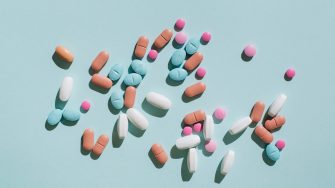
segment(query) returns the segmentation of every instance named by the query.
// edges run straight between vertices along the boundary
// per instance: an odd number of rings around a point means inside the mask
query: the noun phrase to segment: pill
[[[204,139],[207,141],[212,139],[214,134],[214,122],[212,116],[208,115],[206,115],[206,120],[205,118],[203,130]]]
[[[231,127],[229,131],[231,135],[237,134],[245,130],[252,122],[251,118],[249,117],[245,117],[241,119],[234,123],[232,127]]]
[[[177,33],[174,39],[177,44],[182,45],[187,41],[187,36],[184,32],[181,32]]]
[[[192,133],[192,128],[189,126],[185,126],[183,129],[183,135],[185,136],[193,134]]]
[[[189,172],[189,173],[193,173],[197,170],[198,164],[198,158],[197,149],[195,148],[190,148],[188,152],[187,161],[187,165]]]
[[[206,85],[204,83],[200,82],[197,83],[192,85],[186,88],[184,92],[185,96],[190,97],[194,97],[202,94],[206,89]]]
[[[266,153],[266,154],[270,160],[271,159],[273,161],[277,161],[280,157],[280,153],[279,149],[274,145],[276,144],[268,144],[265,149]]]
[[[275,145],[280,151],[284,149],[285,145],[286,145],[284,140],[281,139],[277,141]]]
[[[211,39],[211,33],[209,32],[204,32],[201,37],[201,40],[206,43],[208,43]]]
[[[212,139],[208,141],[206,141],[205,146],[205,150],[209,153],[214,153],[217,147],[217,143]]]
[[[127,117],[132,124],[141,130],[146,130],[148,128],[149,124],[148,120],[143,116],[140,112],[133,108],[129,108],[126,113],[127,115]]]
[[[154,60],[153,61],[157,58],[158,54],[158,52],[156,50],[152,49],[151,49],[148,54],[148,58],[149,56],[150,60]]]
[[[248,44],[244,49],[244,54],[249,57],[251,57],[255,56],[256,52],[256,47],[254,45],[250,44]]]
[[[59,109],[55,109],[51,111],[48,116],[47,121],[48,124],[53,126],[58,124],[60,121],[61,120],[63,111]]]
[[[153,144],[151,148],[151,152],[152,152],[156,160],[162,165],[164,165],[167,161],[168,160],[168,156],[167,154],[163,148],[160,144]]]
[[[256,128],[254,130],[255,134],[265,143],[269,144],[270,143],[273,141],[273,135],[266,129],[262,126],[260,125],[261,126],[256,126]]]
[[[199,133],[202,129],[202,124],[200,123],[195,123],[193,126],[193,128],[194,132]]]
[[[289,79],[293,79],[293,78],[295,75],[296,74],[294,69],[292,68],[291,68],[287,69],[287,71],[285,73],[286,77]]]
[[[196,72],[196,76],[201,79],[206,75],[206,69],[202,67],[198,68]]]
[[[136,73],[131,73],[129,74],[125,77],[123,81],[125,85],[130,86],[136,86],[140,84],[142,80],[142,76]]]
[[[80,118],[80,112],[77,110],[67,108],[67,109],[64,110],[62,115],[64,119],[68,121],[75,122],[79,120]]]
[[[225,155],[222,161],[220,171],[222,175],[226,175],[229,172],[233,165],[235,160],[235,152],[231,150],[229,150]]]
[[[125,91],[124,96],[124,106],[127,108],[132,108],[134,105],[135,100],[136,96],[136,88],[132,86],[128,86]]]
[[[67,77],[64,77],[63,81],[60,87],[59,94],[59,98],[60,100],[66,102],[64,101],[68,101],[71,96],[73,87],[73,78],[69,76],[65,76]]]
[[[104,66],[107,62],[109,58],[109,53],[106,51],[101,51],[92,62],[91,67],[92,70],[96,73],[100,71]]]
[[[105,76],[101,75],[96,73],[96,74],[93,75],[91,79],[91,83],[95,85],[104,89],[109,89],[111,88],[113,84],[112,80],[111,80]]]
[[[286,118],[283,116],[276,116],[276,117],[270,120],[266,120],[264,125],[266,129],[270,131],[274,131],[274,130],[279,128],[283,126],[286,122]]]
[[[124,139],[127,135],[128,129],[128,120],[127,115],[121,112],[119,115],[117,122],[117,132],[120,139]]]
[[[182,81],[186,79],[184,78],[186,78],[188,74],[186,70],[182,68],[177,68],[173,69],[170,71],[168,77],[169,75],[169,78],[175,81]]]
[[[288,97],[284,94],[280,94],[282,95],[279,95],[271,105],[269,108],[268,113],[268,114],[270,117],[274,117],[279,113],[283,106],[287,98]]]
[[[110,99],[110,101],[113,107],[118,110],[122,109],[123,105],[124,105],[124,101],[122,93],[118,91],[116,91],[112,93]]]
[[[260,101],[257,101],[254,105],[252,109],[250,117],[254,123],[258,123],[261,119],[265,108],[265,106],[264,102]]]
[[[192,125],[198,122],[201,122],[205,120],[206,119],[206,115],[204,111],[202,110],[199,110],[192,112],[186,115],[183,120],[184,124],[188,125]]]
[[[172,103],[171,103],[170,99],[163,95],[155,92],[149,92],[146,96],[146,98],[147,102],[156,107],[160,109],[167,110],[170,108]]]
[[[91,151],[93,149],[94,145],[94,131],[92,129],[88,128],[86,128],[82,136],[82,145],[83,149],[87,151]]]
[[[134,53],[134,55],[138,58],[143,58],[146,52],[147,47],[149,42],[148,38],[145,36],[140,36],[135,46]]]
[[[186,22],[185,21],[183,18],[179,18],[176,22],[175,24],[175,28],[178,30],[182,30],[184,27]]]
[[[202,53],[198,52],[195,53],[186,61],[184,65],[184,69],[185,69],[190,72],[192,72],[194,70],[199,66],[203,59],[203,57]]]
[[[214,116],[217,120],[222,121],[225,117],[227,113],[226,110],[220,107],[216,108],[214,112]]]
[[[183,149],[188,149],[196,146],[200,144],[200,137],[197,135],[187,135],[189,136],[185,136],[180,138],[176,140],[176,146],[177,148],[182,150]]]
[[[114,65],[113,65],[108,75],[108,76],[112,81],[116,81],[119,80],[123,73],[124,69],[122,65],[120,64],[116,64]]]
[[[100,156],[104,150],[107,145],[109,141],[109,137],[106,135],[104,134],[100,136],[94,146],[92,150],[92,151],[95,155]]]
[[[182,66],[181,65],[184,61],[186,57],[186,52],[184,50],[180,49],[178,50],[177,50],[172,54],[171,59],[171,61],[170,59],[172,65],[176,67]]]
[[[185,47],[185,50],[187,54],[191,55],[197,52],[198,49],[200,45],[200,41],[194,38],[191,38],[187,43]]]
[[[59,57],[63,60],[66,61],[66,62],[71,64],[73,62],[74,58],[74,56],[69,50],[62,46],[57,46],[55,50],[55,52],[58,56]]]
[[[85,102],[84,100],[81,104],[81,109],[85,111],[88,111],[89,110],[91,105],[90,102],[85,100]]]
[[[168,29],[166,29],[155,39],[154,44],[154,46],[158,49],[160,49],[164,47],[170,40],[171,39],[173,34],[172,30]]]
[[[141,61],[141,60],[136,59],[132,61],[131,66],[132,70],[136,73],[142,76],[145,76],[147,72],[147,68],[146,64]]]

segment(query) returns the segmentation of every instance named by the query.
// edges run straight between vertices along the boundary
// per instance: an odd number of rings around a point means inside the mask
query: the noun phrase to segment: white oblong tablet
[[[275,117],[279,113],[283,106],[287,98],[288,97],[284,94],[282,94],[276,98],[274,102],[270,105],[268,112],[268,115],[271,117]]]
[[[120,139],[124,139],[126,136],[128,132],[128,120],[127,115],[121,112],[118,119],[117,125],[117,129],[118,135]]]
[[[231,135],[237,134],[241,132],[247,128],[252,122],[251,118],[249,117],[245,117],[241,119],[234,123],[232,127],[231,127],[229,131]]]
[[[164,110],[168,110],[171,106],[172,103],[171,103],[170,99],[169,99],[163,95],[160,94],[155,92],[149,92],[146,96],[146,100],[152,105],[156,107]]]
[[[64,77],[64,78],[59,91],[59,98],[60,100],[66,102],[64,101],[68,101],[72,93],[73,83],[73,78],[69,76],[68,76]]]
[[[180,138],[176,140],[176,147],[179,149],[188,149],[196,146],[199,145],[200,141],[200,137],[197,135],[187,135],[189,136],[185,136]]]
[[[226,175],[229,171],[233,165],[234,164],[235,156],[235,152],[231,150],[230,149],[224,157],[222,161],[220,171],[222,175]]]
[[[205,140],[207,141],[211,139],[212,139],[212,138],[214,134],[214,123],[213,119],[211,115],[206,115],[206,118],[204,122],[203,133]]]
[[[197,169],[198,165],[198,160],[197,149],[195,148],[190,148],[188,152],[187,161],[187,166],[190,173],[194,173]]]
[[[140,112],[133,108],[129,108],[131,109],[128,109],[126,113],[129,120],[132,124],[141,130],[146,130],[149,125],[149,123],[148,121]]]

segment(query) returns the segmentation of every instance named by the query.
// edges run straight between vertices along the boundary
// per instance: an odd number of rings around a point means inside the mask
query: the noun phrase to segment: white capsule
[[[229,171],[233,165],[234,164],[235,156],[235,152],[231,150],[230,149],[224,157],[221,164],[221,168],[220,171],[222,175],[226,175]]]
[[[126,137],[128,130],[128,120],[127,115],[121,112],[118,119],[117,125],[117,129],[118,135],[120,139],[124,139]]]
[[[234,123],[232,127],[231,127],[229,131],[231,135],[237,134],[241,132],[247,128],[252,122],[251,118],[249,117],[245,117],[241,119]]]
[[[129,120],[132,124],[141,130],[146,130],[149,125],[149,123],[148,121],[140,112],[133,108],[129,108],[131,109],[128,109],[126,113]]]
[[[206,118],[204,122],[203,133],[205,140],[207,141],[211,139],[212,139],[212,138],[214,134],[214,123],[213,119],[211,115],[206,115]]]
[[[275,117],[279,113],[283,106],[287,98],[288,97],[284,94],[281,94],[281,95],[277,97],[275,101],[271,104],[268,111],[268,115],[271,117]]]
[[[197,169],[198,165],[198,160],[197,149],[195,148],[190,148],[188,152],[187,161],[187,166],[190,173],[194,173]]]
[[[170,99],[169,99],[163,95],[160,94],[155,92],[149,92],[146,96],[146,100],[152,105],[158,108],[165,110],[167,110],[171,107],[171,103]]]
[[[196,146],[199,145],[200,141],[200,137],[197,135],[187,135],[189,136],[185,136],[180,138],[176,140],[176,147],[179,149],[188,149]]]
[[[73,83],[73,78],[69,76],[68,76],[64,77],[64,78],[59,91],[59,98],[60,100],[66,102],[64,101],[68,101],[72,93]]]

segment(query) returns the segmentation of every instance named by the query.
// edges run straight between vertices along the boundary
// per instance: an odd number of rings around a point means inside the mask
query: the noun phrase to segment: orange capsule
[[[132,86],[128,86],[125,91],[124,96],[124,106],[128,108],[132,108],[134,105],[135,100],[136,96],[136,88]]]
[[[87,151],[91,151],[93,149],[94,145],[94,131],[92,129],[88,128],[84,131],[82,138],[82,144],[83,148]]]
[[[91,79],[92,84],[93,84],[100,87],[105,89],[109,89],[111,88],[113,84],[112,79],[111,81],[108,77],[107,79],[107,76],[103,76],[99,74],[94,74]]]
[[[254,123],[258,123],[261,119],[265,108],[265,104],[261,101],[257,101],[254,105],[252,109],[250,117]]]
[[[143,58],[146,52],[149,41],[147,37],[145,36],[141,36],[138,40],[135,46],[134,53],[135,56],[139,58]]]
[[[101,155],[107,145],[109,141],[109,137],[106,135],[104,134],[100,136],[94,146],[92,151],[94,154],[99,156],[100,155]]]
[[[191,72],[198,67],[200,63],[201,63],[203,59],[203,55],[199,52],[194,53],[187,61],[186,61],[184,65],[184,69],[188,70],[187,71]]]
[[[265,121],[265,127],[267,130],[272,131],[281,127],[285,124],[286,120],[284,116],[276,116],[276,117],[270,120]]]
[[[155,39],[154,44],[154,46],[158,49],[160,49],[164,47],[171,39],[173,34],[172,30],[168,29],[166,29]]]
[[[192,85],[186,88],[184,92],[185,96],[190,97],[194,97],[198,95],[201,95],[206,89],[206,85],[204,83],[200,82],[197,83]]]
[[[151,151],[155,157],[158,162],[162,165],[163,165],[167,162],[168,158],[168,157],[167,153],[166,153],[161,145],[157,144],[153,144],[151,148]]]
[[[262,126],[256,126],[255,130],[254,131],[255,133],[263,142],[268,144],[272,142],[273,140],[273,135],[266,129]]]
[[[204,121],[206,119],[206,115],[204,111],[202,110],[198,110],[193,112],[192,112],[186,115],[183,120],[184,124],[188,125],[192,125],[198,122]]]
[[[91,69],[95,72],[97,73],[98,72],[102,69],[107,62],[109,58],[109,53],[105,51],[103,51],[99,53],[93,61],[91,65]]]
[[[72,64],[71,63],[73,62],[74,58],[73,54],[67,49],[65,47],[61,46],[57,46],[55,50],[55,52],[58,56],[59,57],[68,63]]]

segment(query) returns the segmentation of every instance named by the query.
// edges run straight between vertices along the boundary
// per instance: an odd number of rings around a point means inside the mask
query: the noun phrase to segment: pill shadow
[[[174,30],[177,32],[179,32],[183,30],[179,28],[175,25],[177,24],[174,25]]]
[[[142,106],[142,109],[149,114],[156,117],[163,117],[167,114],[168,110],[165,110],[157,108],[153,106],[145,99],[144,99],[141,106]]]
[[[171,86],[177,86],[181,85],[184,81],[185,80],[180,81],[176,81],[171,79],[169,76],[168,74],[165,81],[166,83],[167,84]]]
[[[204,41],[201,37],[200,42],[202,45],[206,45],[210,42],[208,41]]]
[[[171,57],[168,63],[168,70],[170,71],[178,67],[176,66],[175,66],[172,64]]]
[[[182,100],[184,103],[188,103],[193,101],[201,97],[203,93],[200,94],[196,96],[192,97],[188,97],[184,94],[186,93],[183,93],[182,98]]]
[[[254,130],[251,135],[251,138],[259,147],[264,149],[266,145],[255,133]]]
[[[59,89],[56,95],[55,102],[55,107],[56,109],[60,109],[63,110],[67,103],[67,101],[61,101],[59,95],[60,95],[60,91]]]
[[[269,166],[273,166],[276,162],[271,160],[267,155],[266,152],[265,148],[262,153],[262,158],[265,164],[267,164]]]
[[[250,57],[245,54],[243,50],[241,54],[241,59],[246,62],[247,62],[251,61],[253,57]]]
[[[246,129],[241,132],[237,134],[232,135],[229,131],[227,131],[223,138],[223,142],[227,145],[231,144],[232,143],[238,139],[245,131]]]
[[[223,158],[219,163],[219,164],[216,169],[214,180],[215,183],[220,184],[223,180],[225,177],[225,175],[221,174],[221,167],[223,160]]]
[[[86,150],[83,148],[83,136],[81,136],[80,146],[80,150],[81,154],[86,156],[87,155],[91,152]]]
[[[88,110],[84,110],[81,106],[80,108],[80,112],[84,114],[85,114],[89,111]]]
[[[88,70],[88,72],[92,77],[96,72],[92,69],[91,65]]]
[[[120,139],[117,131],[117,121],[116,121],[113,128],[112,137],[112,144],[114,148],[119,148],[122,144],[124,140],[125,139]]]
[[[156,168],[160,169],[161,168],[165,165],[160,163],[159,163],[155,157],[152,151],[151,152],[151,148],[148,153],[148,156]]]
[[[292,77],[288,77],[286,73],[284,74],[284,78],[286,81],[290,81],[294,78]]]
[[[46,120],[45,125],[45,129],[49,131],[51,131],[55,129],[57,127],[58,123],[55,125],[50,125]]]
[[[195,73],[195,77],[197,80],[201,80],[205,77],[201,77],[196,74]]]
[[[170,157],[174,159],[179,159],[185,157],[187,153],[186,150],[179,150],[175,145],[171,148],[170,153]]]
[[[207,157],[209,157],[213,155],[213,153],[206,151],[205,146],[205,145],[207,142],[204,137],[203,134],[198,134],[201,139],[201,143],[197,146],[199,150],[201,150],[203,155]],[[203,131],[199,132],[202,133],[202,132]]]
[[[157,48],[154,43],[151,45],[151,50],[156,50],[158,54],[159,53],[168,45],[168,43],[163,47],[161,48]],[[150,51],[150,50],[149,49],[149,51]]]
[[[180,49],[185,45],[183,44],[178,44],[175,39],[175,37],[172,42],[172,46],[176,49]]]
[[[120,113],[121,109],[115,109],[112,104],[110,98],[108,98],[108,105],[107,103],[109,111],[114,115],[116,115]]]
[[[182,162],[181,169],[181,177],[184,182],[186,181],[190,181],[191,177],[192,179],[193,173],[190,173],[188,169],[187,162],[187,155],[185,155]]]
[[[90,79],[89,86],[89,88],[93,90],[102,94],[107,94],[110,89],[105,89],[95,85],[95,83],[94,85]]]
[[[131,133],[133,136],[138,137],[142,137],[146,130],[142,130],[138,128],[129,121],[128,123],[129,125],[128,129],[129,133]]]
[[[251,128],[255,128],[257,125],[257,123],[255,122],[253,122],[249,124],[250,129]]]
[[[96,155],[95,153],[91,152],[90,155],[91,159],[95,160],[99,159],[101,155]]]
[[[158,58],[154,59],[150,58],[148,54],[146,58],[146,60],[150,63],[152,63]],[[158,56],[157,55],[157,57],[158,57]]]
[[[64,60],[60,57],[59,56],[55,51],[52,56],[52,59],[53,61],[58,67],[66,70],[70,68],[68,67],[70,67],[72,63],[69,63]]]
[[[213,112],[212,117],[213,119],[215,124],[218,124],[222,122],[224,120],[217,119],[214,114]]]
[[[80,120],[76,121],[69,121],[62,118],[61,123],[66,126],[75,126],[78,122]]]

